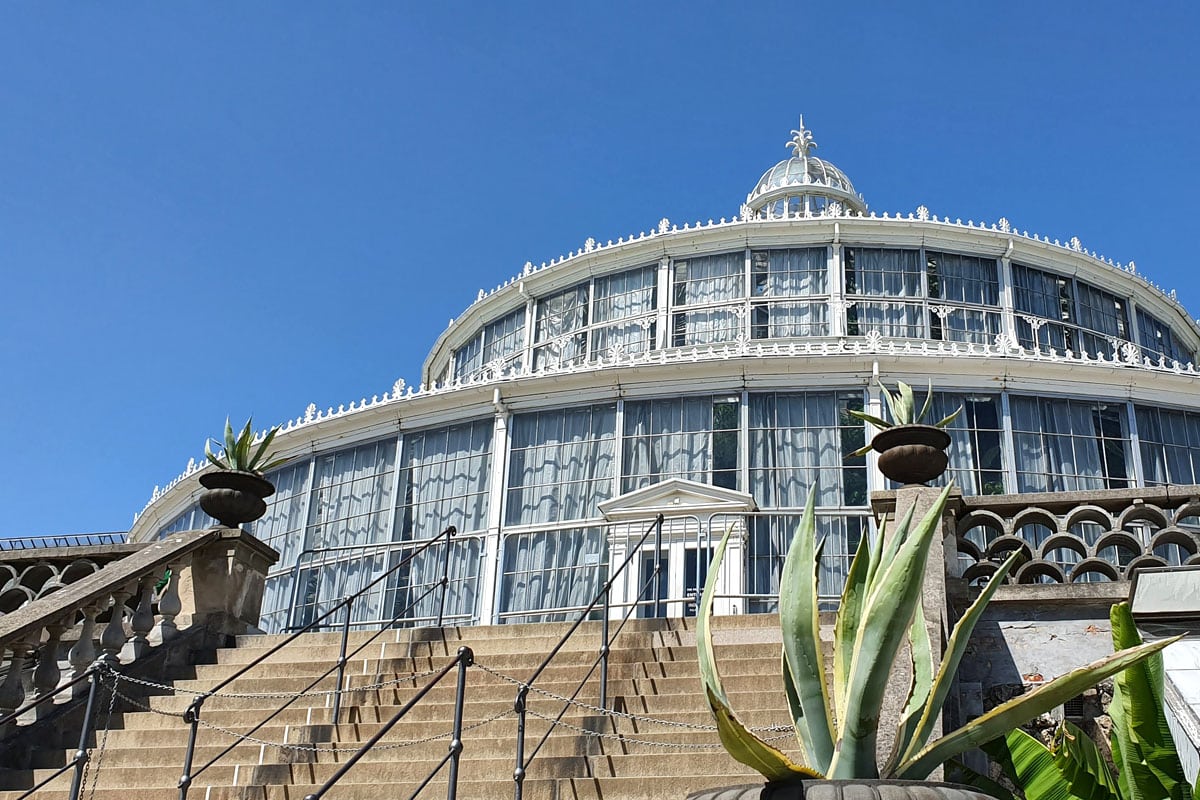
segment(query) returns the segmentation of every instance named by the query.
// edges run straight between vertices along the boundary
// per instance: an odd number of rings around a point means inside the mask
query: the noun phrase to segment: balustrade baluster
[[[48,624],[46,628],[48,639],[39,649],[38,662],[33,674],[32,683],[38,698],[48,694],[53,694],[57,688],[62,675],[58,660],[58,651],[63,634],[74,625],[74,613]],[[53,700],[37,707],[37,714],[40,719],[54,710]]]
[[[3,683],[0,687],[0,716],[10,713],[21,707],[24,703],[26,694],[23,679],[23,671],[29,657],[34,648],[34,643],[22,640],[10,643],[9,648],[12,652],[12,656],[9,662],[9,671]]]
[[[121,652],[126,640],[126,634],[124,628],[124,613],[126,600],[133,595],[136,585],[115,590],[112,595],[113,603],[110,618],[100,638],[100,644],[103,652],[100,659],[114,666],[119,665]]]
[[[157,581],[157,576],[148,576],[143,578],[139,586],[140,595],[137,607],[131,618],[131,624],[132,636],[127,645],[128,660],[135,660],[143,656],[150,648],[148,637],[154,626],[154,616],[152,607],[154,588]]]
[[[157,639],[164,643],[179,633],[175,620],[177,616],[182,610],[182,603],[179,593],[179,572],[182,565],[178,564],[172,564],[167,567],[169,574],[168,582],[160,593],[158,607],[160,618],[157,628]]]
[[[68,660],[72,668],[72,679],[79,677],[95,662],[97,655],[95,644],[95,631],[96,617],[103,611],[103,606],[98,603],[91,603],[82,609],[83,619],[78,639],[68,652]],[[73,690],[75,696],[81,696],[89,692],[89,684],[80,682]]]

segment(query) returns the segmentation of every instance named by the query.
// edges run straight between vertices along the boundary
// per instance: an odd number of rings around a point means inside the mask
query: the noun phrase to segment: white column
[[[659,262],[657,281],[659,304],[658,302],[657,349],[664,349],[670,345],[671,339],[670,313],[673,302],[672,291],[673,272],[671,260],[669,256],[664,255]]]
[[[1131,456],[1132,475],[1130,476],[1132,485],[1142,487],[1146,485],[1144,470],[1140,447],[1140,440],[1134,403],[1130,399],[1126,404],[1126,411],[1129,429]]]
[[[1003,465],[1005,477],[1005,493],[1012,494],[1018,491],[1014,429],[1010,405],[1010,400],[1008,391],[1002,391],[1001,396],[1001,406],[1003,433]]]
[[[509,446],[508,425],[510,414],[498,401],[494,419],[487,521],[487,530],[481,547],[482,561],[479,579],[479,624],[497,624],[499,609],[499,582],[501,578],[500,562],[502,557],[501,546],[501,529],[503,524],[504,494],[507,481],[507,459]]]
[[[829,309],[830,317],[830,335],[835,336],[846,336],[846,331],[844,297],[845,299],[842,277],[840,245],[834,244],[827,249],[827,283],[830,293]]]
[[[999,288],[1000,304],[1002,312],[1002,330],[1014,343],[1017,341],[1014,312],[1014,299],[1011,258],[1006,255],[999,260]]]

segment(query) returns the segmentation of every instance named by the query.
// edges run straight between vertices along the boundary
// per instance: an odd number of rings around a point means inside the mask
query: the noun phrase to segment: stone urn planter
[[[749,784],[701,791],[689,795],[687,800],[995,800],[989,796],[968,787],[953,784],[921,781],[863,780],[812,780],[789,784]]]
[[[925,484],[943,474],[948,466],[946,450],[951,442],[951,437],[945,430],[929,425],[911,424],[892,427],[877,433],[873,438],[871,447],[880,454],[878,464],[881,471],[887,478],[904,485]]]
[[[265,498],[273,494],[275,489],[272,483],[254,472],[235,470],[222,470],[201,475],[198,480],[206,490],[201,495],[199,503],[202,510],[225,527],[238,529],[242,524],[262,518],[266,511]]]

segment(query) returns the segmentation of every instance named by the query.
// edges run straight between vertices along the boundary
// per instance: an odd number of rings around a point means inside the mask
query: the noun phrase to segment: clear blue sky
[[[0,536],[127,529],[155,485],[173,479],[230,416],[266,424],[386,391],[399,376],[415,384],[427,348],[479,290],[583,244],[649,229],[663,216],[679,221],[732,216],[758,176],[779,159],[800,111],[815,134],[819,153],[846,171],[875,211],[910,212],[923,203],[938,215],[1012,223],[1130,261],[1200,312],[1196,273],[1200,13],[1195,3],[948,3],[935,10],[911,12],[912,3],[790,3],[477,3],[281,3],[5,4],[0,11],[0,434]]]

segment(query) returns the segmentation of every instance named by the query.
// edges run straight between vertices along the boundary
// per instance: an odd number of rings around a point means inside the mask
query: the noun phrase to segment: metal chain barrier
[[[285,743],[244,735],[234,730],[200,719],[200,726],[241,741],[293,751],[338,754],[352,754],[357,752],[359,748],[321,747],[315,744]],[[449,738],[453,732],[448,731],[435,735],[413,740],[405,740],[384,745],[376,745],[374,750],[393,750]],[[147,704],[121,693],[114,688],[114,695],[133,706],[158,715],[182,719],[185,712],[172,712],[155,709]],[[464,732],[482,727],[515,714],[514,710],[506,709],[485,719],[463,727]],[[125,680],[143,685],[158,686],[151,683],[118,675],[118,680]]]
[[[321,690],[312,690],[305,692],[276,693],[264,692],[248,692],[244,693],[220,692],[210,694],[205,691],[182,688],[122,675],[121,679],[138,685],[167,691],[179,695],[203,696],[210,698],[263,699],[290,699],[294,697],[319,697],[339,694],[339,689]],[[372,684],[342,689],[341,693],[356,691],[371,691],[394,686],[406,682],[419,680],[436,674],[439,670],[432,669],[427,671]]]
[[[573,705],[596,714],[624,719],[632,721],[708,732],[715,732],[719,729],[714,725],[682,722],[655,718],[593,706],[578,700],[574,700],[537,687],[528,687],[530,691],[565,704]],[[476,666],[487,673],[517,686],[525,685],[520,680],[476,662]],[[776,732],[784,730],[792,730],[792,726],[779,725],[751,728],[752,732]]]
[[[626,743],[636,744],[667,749],[723,749],[725,745],[718,743],[709,743],[687,744],[639,739],[620,734],[589,730],[573,724],[530,710],[526,710],[529,715],[569,729],[586,736]],[[777,736],[764,738],[763,742],[770,742],[793,738],[793,733],[788,733]],[[775,726],[771,728],[760,728],[759,731],[780,730],[787,726]]]
[[[117,685],[120,676],[106,661],[100,671],[102,675],[106,674],[112,678],[112,685],[108,687],[110,692],[110,700],[103,733],[98,748],[95,768],[89,792],[89,800],[94,800],[96,790],[99,782],[100,772],[107,743],[108,734],[111,727],[111,721],[117,697]],[[81,787],[86,787],[91,764],[90,757],[84,766],[84,772]]]
[[[103,670],[110,693],[109,720],[117,698],[135,708],[162,716],[183,719],[186,712],[174,712],[155,708],[120,691],[119,686],[122,681],[147,688],[197,696],[206,695],[203,691],[183,689],[121,674],[108,667]],[[681,743],[641,739],[622,734],[591,730],[529,709],[528,713],[532,716],[588,737],[663,749],[680,750],[719,750],[724,746],[719,743]],[[577,700],[573,700],[541,688],[529,687],[531,691],[558,702],[569,704],[594,714],[642,723],[703,732],[717,732],[716,725],[680,722],[602,708]],[[359,748],[323,747],[316,744],[284,743],[242,734],[232,729],[201,719],[200,726],[243,742],[289,751],[340,755],[356,753]],[[252,699],[287,699],[306,696],[321,697],[333,694],[338,690],[322,690],[303,693],[220,693],[207,696]],[[450,738],[454,732],[447,731],[432,736],[377,745],[372,749],[382,751],[395,750]],[[415,682],[439,671],[428,671],[344,691],[367,691],[389,687],[404,682]],[[790,724],[751,728],[756,733],[786,733],[765,738],[766,743],[792,738]],[[515,715],[515,711],[510,708],[464,727],[464,733]],[[477,662],[473,665],[493,677],[517,686],[524,685],[521,680]],[[107,722],[96,761],[96,773],[100,769],[109,727]],[[91,792],[93,797],[97,784],[93,782]]]

